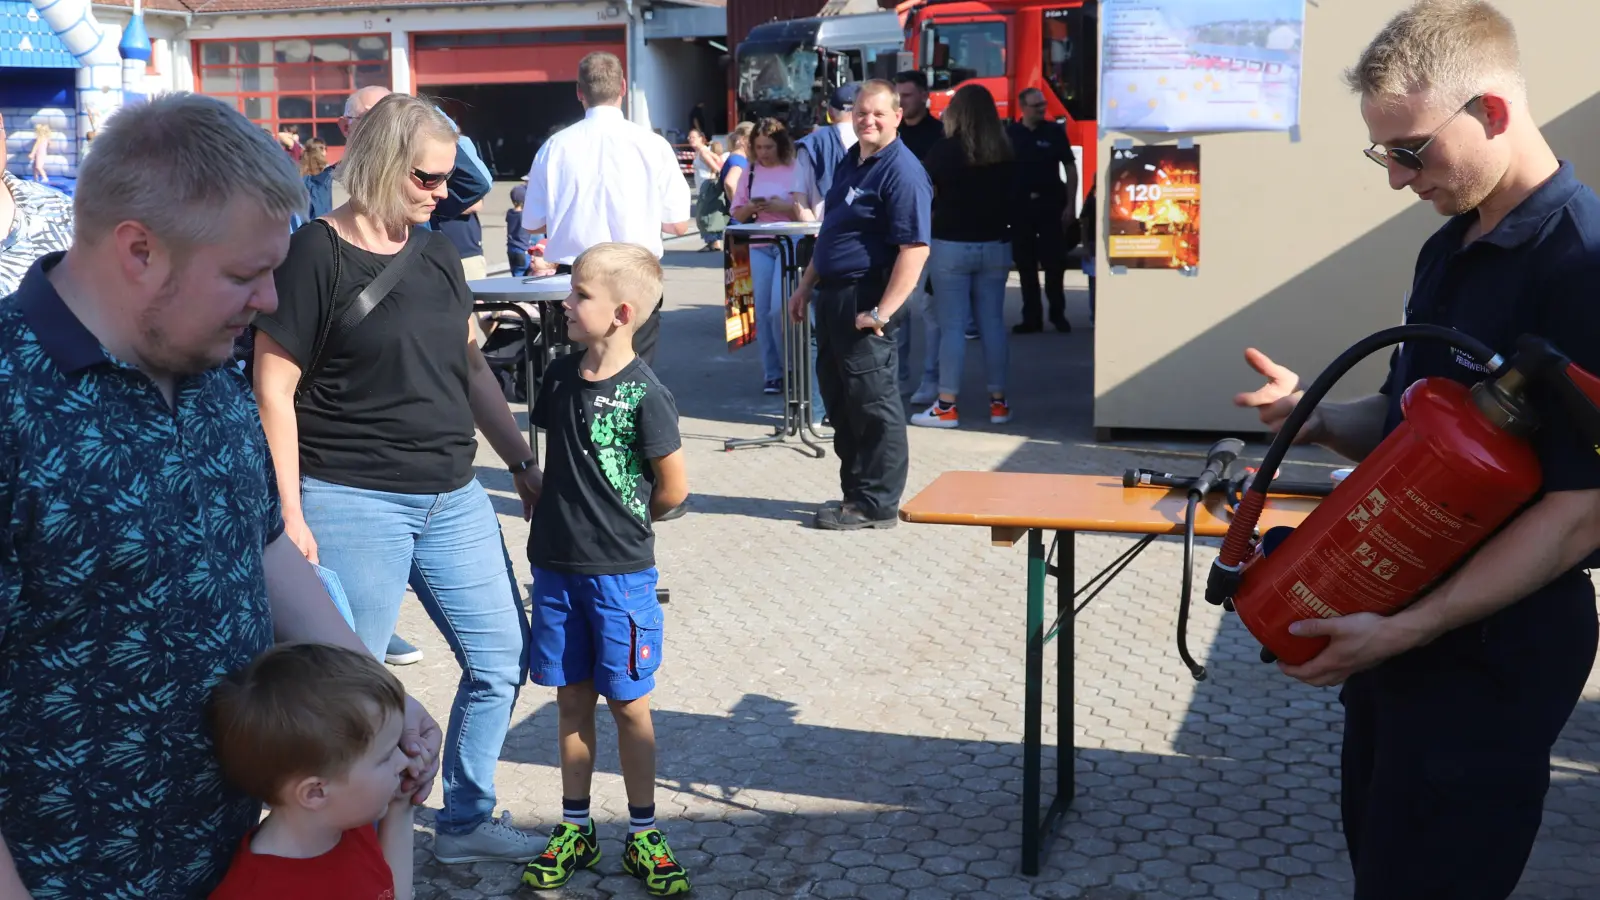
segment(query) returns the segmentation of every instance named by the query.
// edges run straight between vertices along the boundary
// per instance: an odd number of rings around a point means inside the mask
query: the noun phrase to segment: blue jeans
[[[935,301],[925,289],[927,271],[926,267],[908,297],[904,306],[908,313],[902,325],[895,333],[898,349],[898,378],[902,390],[906,389],[911,377],[911,353],[913,341],[913,320],[920,317],[924,328],[924,362],[921,384],[931,385],[937,383],[940,333]]]
[[[966,346],[964,333],[968,322],[975,316],[982,343],[988,389],[993,395],[1005,392],[1008,364],[1008,346],[1004,318],[1005,284],[1011,265],[1011,248],[1008,242],[961,242],[934,240],[931,247],[930,265],[941,334],[938,365],[938,386],[941,393],[955,396],[959,391]]]
[[[755,306],[755,322],[765,381],[778,381],[783,378],[784,366],[783,316],[787,314],[787,297],[783,290],[783,272],[776,247],[754,243],[750,247],[749,258]]]
[[[521,606],[510,561],[489,496],[475,479],[456,491],[440,494],[400,494],[353,488],[304,477],[301,490],[304,517],[318,545],[320,564],[337,573],[348,595],[357,635],[373,656],[382,661],[408,582],[449,644],[462,670],[445,737],[441,773],[443,807],[437,819],[437,831],[449,834],[467,833],[492,816],[495,806],[494,775],[520,686],[526,679],[529,626]]]
[[[507,252],[509,273],[514,277],[525,275],[529,271],[530,261],[528,253],[522,250],[508,248]]]

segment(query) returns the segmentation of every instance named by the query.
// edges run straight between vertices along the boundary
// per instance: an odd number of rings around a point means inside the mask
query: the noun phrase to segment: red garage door
[[[579,61],[590,52],[607,50],[626,62],[625,29],[617,28],[555,29],[525,31],[417,34],[413,36],[414,84],[441,85],[496,84],[576,81]]]

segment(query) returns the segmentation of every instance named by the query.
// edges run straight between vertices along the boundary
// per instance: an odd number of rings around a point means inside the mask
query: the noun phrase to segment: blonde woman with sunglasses
[[[494,773],[525,668],[528,629],[492,503],[475,476],[476,428],[510,469],[527,515],[541,489],[533,455],[476,343],[470,324],[472,301],[458,253],[446,235],[423,227],[446,192],[458,145],[456,128],[430,102],[393,93],[365,112],[336,171],[351,200],[293,233],[288,259],[275,271],[278,309],[257,321],[253,378],[260,415],[274,462],[286,533],[310,561],[335,574],[347,593],[356,635],[382,661],[409,583],[463,669],[443,749],[443,806],[436,823],[435,857],[444,864],[484,861],[526,862],[543,850],[543,840],[495,815]]]

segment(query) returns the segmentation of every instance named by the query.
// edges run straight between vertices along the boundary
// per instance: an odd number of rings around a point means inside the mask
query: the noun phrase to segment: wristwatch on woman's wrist
[[[874,306],[869,312],[869,316],[880,329],[888,324],[886,320],[880,318],[878,306]]]
[[[528,470],[534,467],[536,463],[536,457],[532,457],[519,463],[508,466],[508,470],[513,474],[519,474]]]

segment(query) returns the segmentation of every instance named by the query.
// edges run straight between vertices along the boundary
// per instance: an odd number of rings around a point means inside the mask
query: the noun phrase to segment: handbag
[[[323,219],[318,219],[328,234],[333,249],[334,275],[328,314],[323,320],[307,366],[303,370],[295,391],[297,398],[310,387],[325,361],[324,354],[335,337],[342,339],[348,336],[391,291],[428,237],[425,229],[413,227],[406,243],[377,276],[360,293],[353,302],[336,317],[334,307],[337,300],[342,267],[338,236],[332,225]]]

